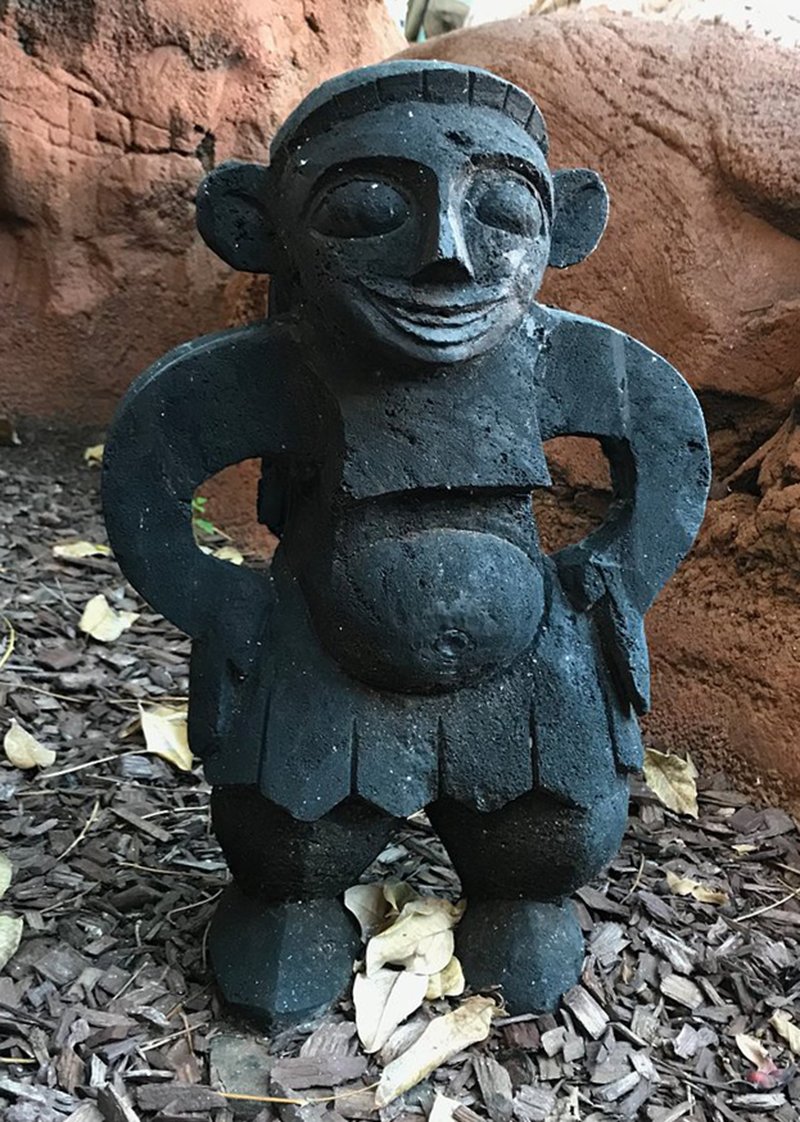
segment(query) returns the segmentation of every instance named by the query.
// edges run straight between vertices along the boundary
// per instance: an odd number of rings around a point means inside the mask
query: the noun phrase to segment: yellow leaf
[[[3,651],[0,655],[0,669],[9,661],[14,651],[16,642],[16,632],[12,624],[4,615],[0,619],[6,630],[6,637]]]
[[[81,540],[55,544],[52,549],[53,555],[58,558],[64,558],[69,559],[111,555],[111,549],[106,545]]]
[[[213,552],[213,556],[220,560],[227,561],[235,565],[242,565],[244,560],[243,556],[237,548],[230,544],[226,544],[217,549]]]
[[[667,884],[672,894],[680,896],[691,896],[699,902],[708,904],[725,905],[729,903],[729,895],[723,890],[705,885],[691,878],[677,876],[672,870],[667,870],[666,875]]]
[[[735,844],[730,847],[739,855],[743,856],[754,852],[758,850],[759,846],[751,844]]]
[[[353,994],[357,1032],[365,1051],[370,1054],[382,1048],[396,1027],[420,1007],[425,997],[427,982],[426,975],[383,968],[369,977],[363,974],[357,975],[354,981]]]
[[[477,996],[469,998],[455,1010],[432,1021],[419,1038],[407,1051],[387,1065],[382,1074],[376,1094],[376,1108],[384,1107],[406,1091],[415,1086],[428,1075],[465,1048],[488,1037],[493,1016],[499,1008],[490,998]]]
[[[369,940],[366,955],[366,970],[368,977],[385,965],[401,966],[412,972],[429,975],[438,973],[446,967],[453,955],[454,945],[453,928],[463,913],[463,907],[437,898],[428,897],[411,900],[403,906],[399,916],[392,925]]]
[[[3,897],[11,882],[13,869],[10,861],[4,854],[0,854],[0,899]]]
[[[345,905],[355,917],[361,930],[362,939],[367,940],[378,931],[385,921],[389,908],[382,885],[378,883],[356,885],[346,890],[344,896]]]
[[[756,1069],[762,1069],[771,1065],[771,1060],[761,1041],[754,1037],[746,1034],[737,1034],[735,1037],[735,1042],[741,1053],[753,1064]]]
[[[420,899],[419,895],[405,882],[395,878],[384,882],[383,891],[385,899],[393,912],[399,914],[405,905],[413,900]]]
[[[770,1019],[770,1023],[776,1031],[784,1040],[793,1054],[800,1056],[800,1026],[794,1023],[792,1016],[783,1011],[776,1010]]]
[[[428,978],[427,991],[425,995],[427,1000],[435,1000],[442,997],[458,996],[463,993],[466,985],[462,967],[457,957],[453,956],[444,970]]]
[[[146,711],[139,702],[140,721],[146,744],[147,751],[164,759],[180,770],[192,771],[193,758],[188,743],[187,718],[187,707],[161,705]]]
[[[79,622],[79,629],[99,641],[106,642],[113,642],[139,618],[138,613],[124,611],[118,612],[109,604],[104,595],[98,594],[88,601]]]
[[[16,719],[12,718],[11,724],[4,737],[4,750],[9,761],[16,767],[22,769],[50,766],[56,760],[56,753],[51,749],[47,748],[40,743],[28,732],[19,725]]]
[[[6,915],[0,915],[0,970],[2,970],[16,952],[20,944],[23,928],[23,918],[16,918]]]
[[[698,818],[696,779],[698,774],[691,758],[684,760],[677,756],[663,753],[649,748],[645,750],[644,769],[644,777],[649,787],[662,804],[671,810]]]
[[[101,443],[93,446],[87,447],[82,455],[85,463],[91,466],[98,466],[102,464],[104,449],[104,444]]]

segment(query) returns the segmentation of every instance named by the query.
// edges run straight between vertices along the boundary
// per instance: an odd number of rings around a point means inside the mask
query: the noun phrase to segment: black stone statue
[[[568,895],[600,872],[619,847],[628,808],[627,776],[643,763],[637,716],[648,708],[649,680],[643,614],[690,546],[701,521],[709,479],[707,442],[698,403],[686,383],[665,360],[620,330],[533,302],[546,268],[574,265],[595,249],[607,219],[607,194],[598,174],[584,169],[549,170],[543,116],[525,92],[481,69],[407,59],[355,71],[321,85],[293,112],[272,142],[270,165],[227,162],[207,175],[196,198],[200,234],[235,269],[272,275],[269,316],[261,322],[190,341],[163,357],[132,386],[117,414],[104,454],[104,505],[112,547],[125,574],[146,599],[192,638],[190,741],[213,787],[213,824],[234,877],[211,925],[212,963],[225,998],[271,1025],[300,1018],[336,998],[346,985],[360,944],[339,897],[383,847],[399,820],[424,807],[453,860],[469,903],[456,946],[472,988],[501,982],[511,1011],[549,1010],[580,973],[584,943]],[[602,527],[550,557],[540,547],[530,493],[550,483],[542,442],[565,433],[596,437],[609,460],[615,500]],[[255,456],[264,462],[258,514],[281,540],[269,572],[233,566],[200,552],[193,537],[191,503],[196,487],[225,466]]]

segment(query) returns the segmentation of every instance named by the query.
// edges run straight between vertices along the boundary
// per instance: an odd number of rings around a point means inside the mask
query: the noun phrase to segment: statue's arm
[[[104,451],[102,490],[104,513],[111,545],[124,574],[149,603],[194,639],[221,625],[230,634],[241,633],[239,656],[247,662],[247,637],[267,612],[268,587],[264,575],[204,554],[195,543],[192,524],[192,499],[198,485],[227,465],[254,457],[278,458],[291,455],[298,444],[295,409],[290,394],[297,361],[290,331],[268,321],[200,338],[170,351],[135,381],[120,404],[109,433]]]
[[[649,703],[649,675],[642,616],[689,549],[701,524],[710,480],[710,461],[705,428],[699,404],[690,387],[671,365],[639,342],[606,325],[561,312],[551,312],[551,331],[539,374],[540,423],[543,440],[566,434],[597,437],[609,461],[613,492],[612,504],[604,524],[584,539],[554,555],[563,582],[576,606],[593,612],[598,623],[607,658],[624,693],[637,712],[645,712]]]

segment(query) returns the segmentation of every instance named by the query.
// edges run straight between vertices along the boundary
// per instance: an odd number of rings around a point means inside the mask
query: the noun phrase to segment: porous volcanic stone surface
[[[740,781],[762,786],[770,798],[800,806],[800,718],[796,702],[800,685],[800,473],[794,384],[800,374],[800,137],[794,124],[800,111],[800,67],[795,53],[721,27],[568,16],[530,18],[466,30],[413,49],[413,54],[487,66],[524,87],[539,101],[549,127],[554,165],[588,165],[602,172],[611,192],[611,217],[606,236],[592,259],[572,270],[550,275],[543,298],[626,329],[666,356],[688,378],[702,399],[714,455],[715,483],[705,525],[694,551],[653,608],[647,620],[653,664],[653,713],[646,727],[654,746],[673,751],[689,749],[738,773]],[[583,443],[550,449],[561,487],[540,505],[540,517],[551,544],[580,537],[603,504],[603,479],[597,457]]]
[[[205,171],[230,156],[264,158],[273,131],[305,93],[322,79],[349,67],[373,62],[398,49],[402,41],[379,0],[187,0],[41,0],[0,4],[0,413],[104,422],[129,381],[164,351],[179,342],[224,325],[230,313],[230,272],[205,249],[194,229],[193,195]]]

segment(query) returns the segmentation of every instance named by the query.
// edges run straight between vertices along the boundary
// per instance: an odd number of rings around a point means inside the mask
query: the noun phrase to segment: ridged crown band
[[[510,118],[532,137],[546,158],[548,151],[548,141],[545,122],[536,104],[524,90],[488,71],[478,68],[426,60],[396,60],[347,72],[325,82],[310,93],[290,115],[275,135],[270,148],[271,163],[279,172],[291,152],[313,137],[324,133],[337,124],[386,105],[412,103],[464,104],[494,109]]]

